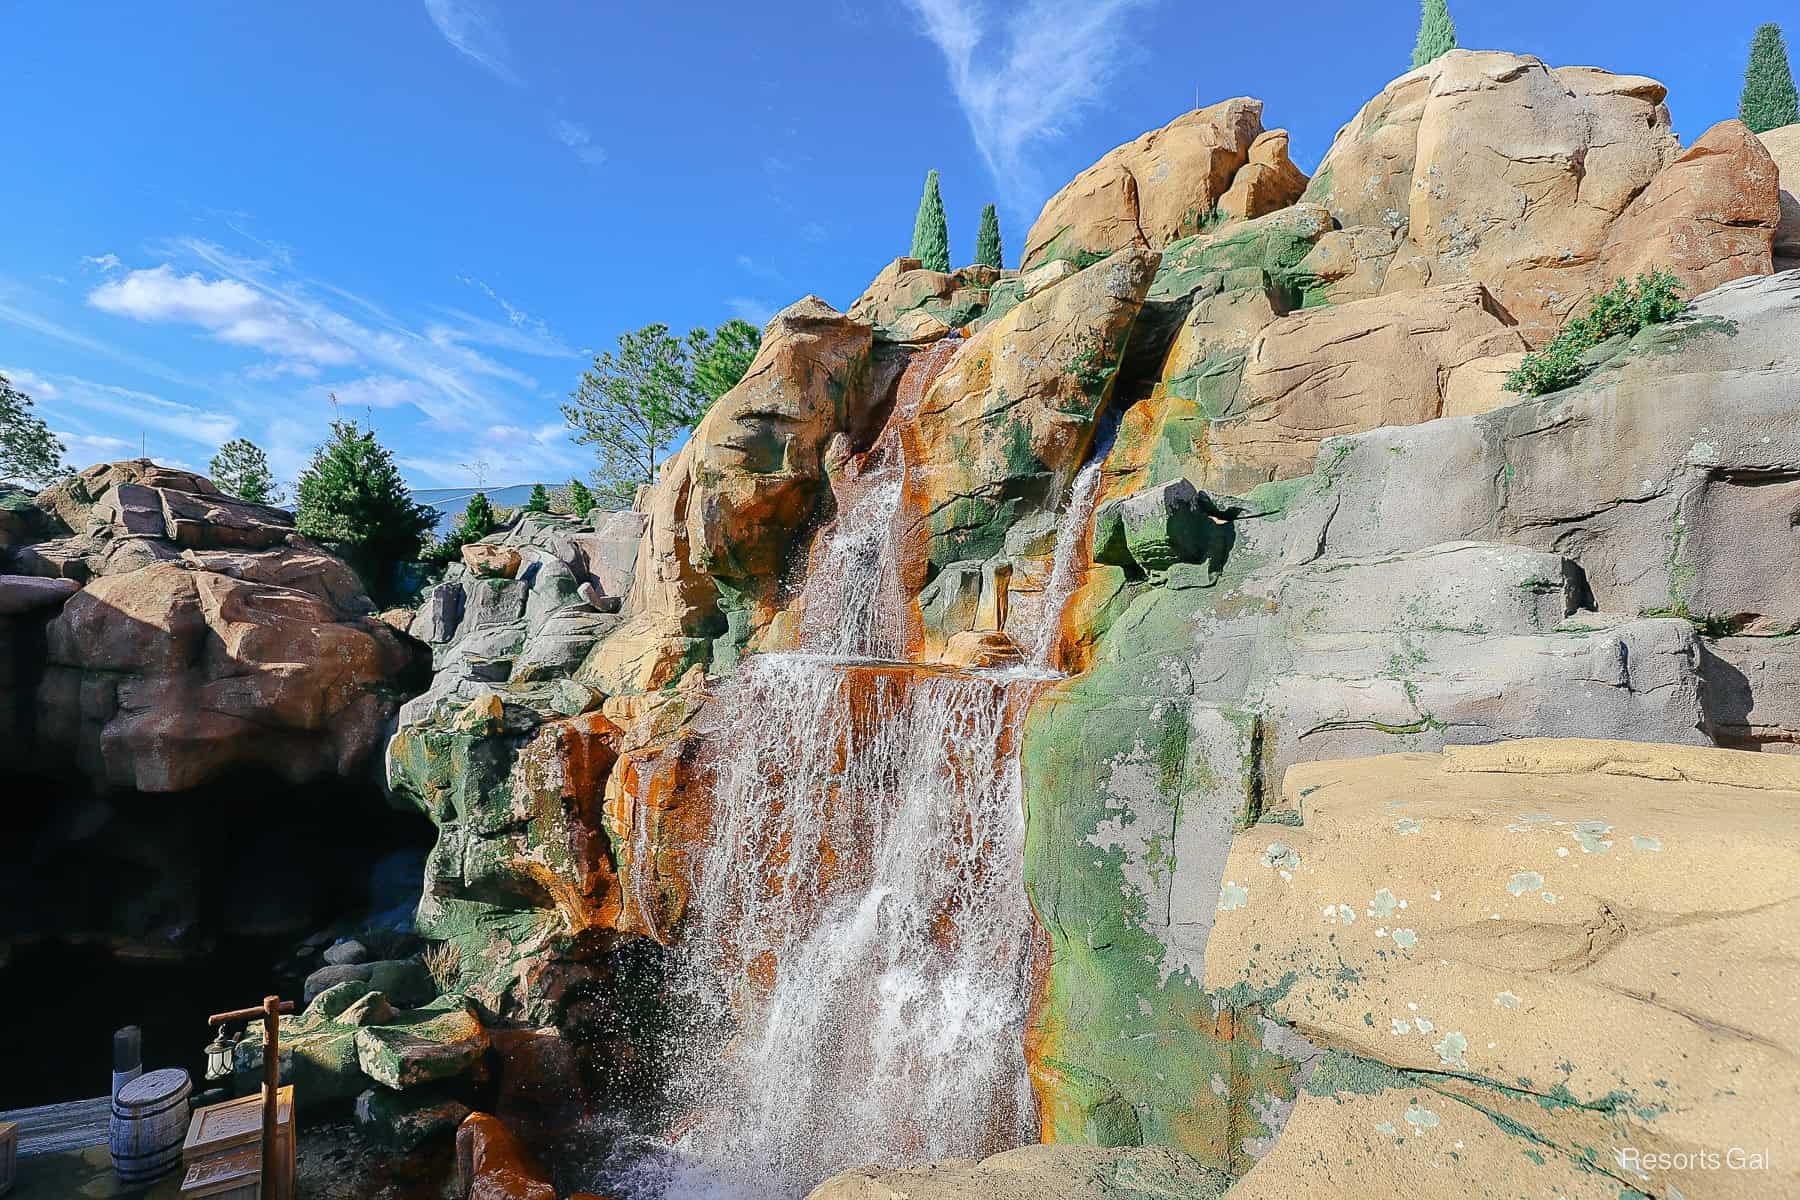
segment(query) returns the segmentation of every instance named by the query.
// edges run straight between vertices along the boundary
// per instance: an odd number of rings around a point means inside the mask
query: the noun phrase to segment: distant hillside
[[[413,489],[414,499],[437,510],[440,517],[433,531],[440,536],[447,532],[461,516],[470,496],[478,489],[468,487],[464,488]],[[529,482],[486,489],[487,496],[495,508],[516,508],[525,505],[535,484]],[[551,492],[565,484],[546,482],[543,486]],[[598,507],[611,508],[603,499]]]

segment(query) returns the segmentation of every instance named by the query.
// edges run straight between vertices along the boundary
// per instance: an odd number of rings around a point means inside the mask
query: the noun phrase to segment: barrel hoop
[[[112,1116],[124,1120],[133,1120],[140,1121],[170,1111],[179,1105],[187,1104],[190,1098],[189,1093],[184,1092],[158,1102],[156,1107],[120,1109],[117,1099],[113,1101]]]

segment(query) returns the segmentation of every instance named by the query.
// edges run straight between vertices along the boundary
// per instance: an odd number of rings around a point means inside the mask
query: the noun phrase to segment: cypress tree
[[[996,206],[990,202],[982,209],[974,262],[978,265],[990,266],[998,269],[1003,267],[1003,252]]]
[[[939,174],[934,168],[929,171],[916,217],[910,256],[920,261],[926,269],[947,272],[950,268],[947,222],[939,188]]]
[[[593,493],[580,479],[571,479],[568,489],[570,506],[575,515],[584,520],[588,518],[596,502]]]
[[[1447,6],[1447,0],[1421,0],[1421,23],[1412,57],[1412,65],[1415,69],[1426,65],[1450,50],[1457,48],[1455,27]]]
[[[1752,42],[1740,104],[1740,120],[1754,132],[1759,134],[1800,121],[1800,104],[1782,32],[1776,23],[1767,23],[1758,28]]]

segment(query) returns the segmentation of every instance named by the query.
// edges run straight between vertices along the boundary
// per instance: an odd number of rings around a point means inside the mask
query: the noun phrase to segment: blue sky
[[[8,179],[0,239],[0,368],[30,392],[79,465],[138,452],[201,470],[220,440],[245,435],[269,450],[278,476],[291,480],[325,430],[334,390],[347,416],[371,415],[415,486],[466,486],[479,460],[491,485],[586,472],[589,452],[567,443],[558,408],[591,353],[650,320],[683,329],[740,315],[757,322],[808,291],[846,307],[887,259],[905,251],[924,170],[940,169],[956,258],[971,257],[979,206],[998,201],[1010,264],[1042,199],[1104,151],[1201,103],[1246,93],[1266,100],[1265,124],[1290,128],[1296,159],[1310,169],[1363,101],[1406,67],[1418,14],[1414,2],[1211,5],[1182,0],[1082,0],[632,4],[614,0],[398,0],[253,5],[235,1],[0,3],[0,74],[9,84],[0,148]],[[1651,75],[1669,84],[1676,127],[1686,142],[1734,112],[1752,28],[1787,5],[1718,0],[1699,10],[1658,0],[1451,0],[1462,44]]]

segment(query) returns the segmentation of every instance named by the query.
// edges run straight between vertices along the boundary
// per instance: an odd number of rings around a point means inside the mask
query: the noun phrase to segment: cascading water
[[[811,565],[803,597],[802,652],[753,655],[709,704],[702,729],[713,808],[675,952],[677,985],[697,1014],[694,1029],[726,1032],[682,1047],[670,1088],[671,1134],[623,1175],[603,1174],[603,1189],[666,1197],[797,1198],[836,1171],[871,1162],[895,1165],[982,1155],[1036,1140],[1036,1118],[1023,1055],[1034,923],[1023,885],[1024,824],[1018,754],[1024,711],[1051,675],[1046,669],[956,670],[906,662],[908,605],[897,571],[905,467],[896,430],[956,348],[935,347],[920,378],[904,379],[889,429],[843,480],[838,520]],[[1098,456],[1076,479],[1055,551],[1046,624],[1033,661],[1047,665],[1056,621],[1074,583],[1099,480]]]
[[[738,1027],[720,1060],[685,1063],[675,1100],[690,1116],[676,1148],[715,1176],[733,1178],[742,1196],[800,1196],[831,1173],[866,1162],[904,1163],[990,1152],[1035,1139],[1022,1051],[1032,920],[1022,885],[1023,823],[1014,738],[1031,686],[1003,676],[775,654],[748,660],[719,719],[735,738],[716,765],[714,837],[697,869],[692,922],[683,930],[679,970],[698,1002]]]
[[[1088,528],[1093,516],[1105,455],[1097,452],[1077,475],[1071,487],[1069,500],[1059,524],[1053,551],[1052,566],[1045,588],[1039,627],[1030,662],[1034,668],[1047,671],[1055,669],[1054,655],[1063,612],[1078,583],[1078,563],[1086,559]]]

